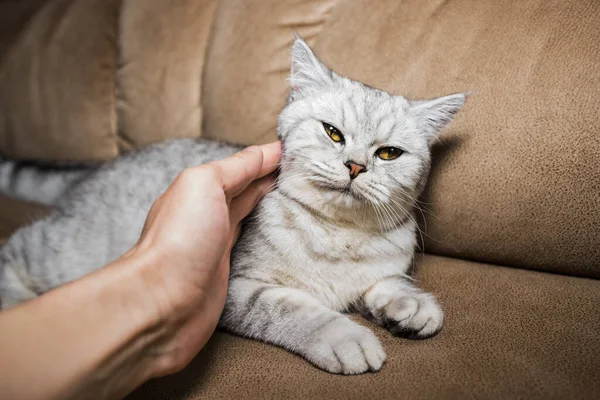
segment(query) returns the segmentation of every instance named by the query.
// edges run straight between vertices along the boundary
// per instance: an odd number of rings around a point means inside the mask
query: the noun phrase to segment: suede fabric
[[[306,1],[302,0],[268,0],[252,3],[251,8],[245,0],[220,0],[213,24],[213,31],[207,57],[203,95],[203,106],[206,111],[203,130],[203,137],[250,145],[267,143],[276,139],[276,129],[277,117],[285,103],[288,92],[287,78],[290,70],[290,51],[295,31],[299,32],[309,45],[313,45],[329,11],[338,2],[331,0]]]
[[[178,374],[150,382],[130,396],[129,400],[231,399],[403,399],[562,399],[596,399],[600,389],[599,369],[600,327],[600,281],[501,267],[434,256],[425,256],[417,266],[418,278],[423,287],[438,296],[445,311],[446,325],[436,337],[421,341],[412,341],[393,337],[383,330],[363,322],[376,330],[388,355],[388,361],[379,373],[356,376],[339,376],[319,371],[302,359],[276,347],[222,333],[217,333],[190,366]]]
[[[0,60],[5,53],[8,47],[10,47],[23,28],[29,21],[32,17],[43,5],[48,0],[0,0]]]
[[[597,102],[600,92],[600,2],[589,0],[576,2],[527,0],[516,3],[508,0],[394,1],[266,1],[244,8],[239,0],[222,0],[217,11],[206,69],[204,136],[240,143],[261,143],[275,139],[276,115],[285,104],[292,32],[296,30],[305,36],[325,63],[339,73],[380,88],[412,98],[429,98],[458,91],[475,91],[470,100],[452,124],[435,152],[436,161],[425,198],[427,211],[426,252],[521,267],[591,277],[600,277],[600,113]]]
[[[41,161],[92,161],[108,159],[117,155],[115,97],[117,55],[116,42],[120,0],[56,0],[47,2],[31,19],[2,58],[0,72],[0,152],[8,157]]]
[[[350,377],[327,374],[282,349],[218,332],[188,368],[174,376],[150,382],[131,395],[131,399],[269,398],[396,399],[596,399],[600,390],[600,279],[600,263],[600,9],[599,1],[417,0],[264,0],[252,2],[237,0],[0,0],[0,155],[40,161],[104,161],[133,148],[164,139],[196,135],[243,144],[263,143],[275,139],[276,117],[286,100],[290,45],[297,30],[328,65],[344,75],[393,92],[421,99],[469,89],[475,92],[434,151],[435,163],[424,199],[425,252],[439,254],[420,256],[417,271],[421,286],[438,296],[446,313],[444,330],[436,337],[422,341],[401,340],[361,320],[377,331],[389,356],[381,373]],[[13,230],[45,214],[48,209],[0,197],[0,245]]]
[[[18,21],[8,28],[14,41],[0,58],[0,152],[10,157],[43,161],[103,161],[127,150],[169,138],[199,136],[204,112],[204,136],[239,143],[262,143],[275,139],[276,116],[285,103],[292,31],[299,31],[327,64],[340,73],[390,91],[418,98],[431,97],[454,91],[474,90],[475,94],[448,130],[445,140],[437,147],[430,185],[424,199],[427,210],[426,252],[527,268],[592,277],[600,275],[600,165],[599,114],[595,99],[600,97],[599,43],[600,3],[590,0],[576,2],[527,0],[520,2],[486,0],[349,2],[330,0],[267,0],[250,4],[236,0],[220,0],[213,24],[215,0],[139,1],[58,0],[46,3],[26,24],[22,23],[35,7],[14,9]]]
[[[92,163],[111,159],[126,151],[170,138],[200,137],[202,112],[200,98],[204,59],[216,0],[57,0],[42,2],[29,1],[0,3],[1,22],[5,19],[12,21],[0,30],[6,32],[0,43],[0,154],[12,158],[48,162],[77,162]]]
[[[124,2],[120,23],[120,67],[118,73],[118,106],[120,145],[124,150],[157,142],[170,137],[200,137],[202,112],[200,102],[201,84],[204,56],[216,0],[178,0],[174,1],[154,0],[130,0]]]

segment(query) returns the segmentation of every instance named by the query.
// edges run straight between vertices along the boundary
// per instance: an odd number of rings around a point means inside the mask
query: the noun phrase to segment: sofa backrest
[[[16,25],[19,33],[5,32],[10,41],[1,47],[0,62],[0,152],[9,157],[40,161],[94,162],[108,160],[125,151],[169,138],[199,136],[201,132],[201,84],[205,51],[217,0],[45,0],[37,0],[37,11],[25,25]],[[29,10],[19,2],[0,3],[0,13],[17,17]]]
[[[204,136],[245,143],[263,142],[275,138],[276,115],[285,102],[292,30],[298,30],[313,46],[318,56],[335,71],[373,86],[413,98],[425,98],[463,91],[475,91],[435,151],[436,161],[424,199],[427,233],[424,251],[487,262],[587,276],[600,276],[600,2],[594,0],[568,1],[450,0],[321,1],[267,0],[245,7],[243,0],[222,0],[216,13],[204,78]]]
[[[0,67],[0,80],[11,89],[0,94],[0,151],[22,158],[108,159],[120,151],[165,138],[199,135],[201,118],[205,137],[245,144],[266,142],[275,139],[276,118],[286,99],[290,46],[297,30],[326,64],[341,74],[410,98],[427,98],[471,89],[474,93],[435,150],[435,163],[424,199],[427,233],[424,248],[427,252],[500,264],[591,277],[600,277],[600,3],[595,0],[568,1],[550,0],[402,0],[361,1],[323,0],[220,0],[213,15],[212,1],[125,0],[122,7],[106,15],[104,26],[73,25],[70,35],[81,35],[105,50],[92,50],[75,63],[66,28],[56,29],[47,44],[40,33],[34,41],[38,49],[63,54],[48,64],[26,65],[35,52],[27,47],[30,31],[23,35]],[[102,31],[113,33],[115,48],[101,46]],[[57,106],[44,112],[38,103],[59,98]],[[62,84],[70,79],[83,81],[77,92]],[[25,108],[32,101],[36,117],[27,122]],[[104,85],[105,94],[96,96],[95,90]],[[13,103],[22,114],[10,115]],[[91,7],[99,2],[76,0]],[[30,76],[44,80],[30,82]],[[73,110],[64,105],[79,104]]]

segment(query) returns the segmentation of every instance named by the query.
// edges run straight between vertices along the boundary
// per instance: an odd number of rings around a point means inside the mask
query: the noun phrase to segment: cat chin
[[[322,210],[339,211],[343,209],[350,211],[362,210],[365,206],[369,206],[371,203],[366,196],[361,193],[360,188],[353,183],[331,182],[319,181],[308,179],[300,182],[296,181],[280,181],[279,186],[287,195],[300,200],[311,207]]]
[[[369,203],[369,200],[356,189],[356,187],[350,184],[337,186],[333,184],[328,184],[320,182],[315,182],[314,185],[317,190],[322,193],[322,195],[328,202],[337,206],[342,206],[348,208],[354,208],[359,205]]]

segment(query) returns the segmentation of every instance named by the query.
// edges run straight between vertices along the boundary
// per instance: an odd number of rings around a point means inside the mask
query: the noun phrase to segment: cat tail
[[[81,166],[74,167],[60,166],[42,166],[31,163],[11,160],[0,157],[0,194],[20,200],[51,206],[55,204],[64,192],[84,178],[92,169],[91,167]]]

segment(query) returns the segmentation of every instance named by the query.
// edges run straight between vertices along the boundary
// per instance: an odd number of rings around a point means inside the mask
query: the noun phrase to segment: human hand
[[[163,376],[177,371],[186,366],[208,340],[216,327],[225,302],[229,272],[230,252],[238,234],[241,220],[250,213],[260,198],[273,183],[274,177],[266,176],[275,170],[282,150],[278,141],[261,147],[253,146],[226,159],[185,170],[178,176],[167,190],[155,202],[148,216],[139,242],[127,256],[141,255],[148,261],[139,263],[150,298],[146,300],[150,307],[155,307],[156,318],[162,332],[160,338],[154,343],[152,353],[156,356],[152,376]]]
[[[107,266],[0,314],[0,392],[8,398],[47,399],[106,399],[121,398],[148,379],[169,374],[183,368],[199,351],[215,329],[225,302],[229,270],[229,255],[241,222],[274,180],[268,174],[275,170],[281,151],[279,142],[259,147],[253,147],[224,160],[185,170],[155,202],[149,214],[139,242],[125,255]],[[27,384],[32,376],[37,376],[35,385]]]

